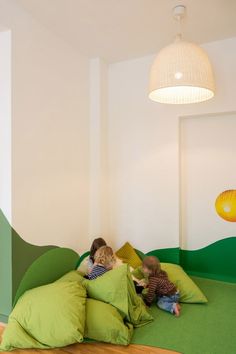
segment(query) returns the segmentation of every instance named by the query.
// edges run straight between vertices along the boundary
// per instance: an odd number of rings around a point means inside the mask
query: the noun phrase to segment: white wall
[[[1,56],[0,65],[0,208],[7,217],[10,222],[12,217],[11,212],[11,35],[9,31],[0,32],[0,58]]]
[[[175,247],[179,245],[179,216],[180,212],[179,203],[179,116],[206,114],[236,110],[235,92],[236,88],[236,38],[226,40],[210,43],[204,46],[209,54],[215,70],[217,90],[215,98],[207,102],[185,106],[171,106],[163,105],[150,101],[147,96],[149,70],[154,57],[149,56],[138,59],[116,63],[110,66],[109,77],[109,146],[110,200],[110,232],[118,245],[127,240],[133,243],[136,247],[146,251],[162,247]]]
[[[181,137],[180,141],[181,159],[181,211],[182,217],[181,232],[182,238],[181,243],[181,247],[185,249],[196,249],[228,237],[236,236],[236,223],[227,221],[223,219],[216,213],[215,202],[219,194],[227,190],[232,190],[236,189],[236,165],[235,161],[236,143],[236,112],[229,114],[216,114],[203,116],[187,117],[181,120]]]
[[[88,204],[89,182],[89,60],[81,55],[73,48],[47,30],[25,12],[12,0],[0,0],[0,23],[11,30],[12,36],[12,220],[13,226],[22,237],[29,242],[40,245],[53,244],[71,247],[79,251],[87,249],[89,244],[88,238],[89,208]]]
[[[103,237],[110,243],[112,242],[112,238],[109,232],[108,225],[109,214],[108,207],[108,185],[109,181],[107,161],[108,148],[107,141],[107,126],[108,114],[107,110],[108,106],[108,90],[107,86],[108,80],[108,66],[105,61],[100,58],[95,58],[90,61],[90,199],[90,214],[89,231],[90,241],[96,237]]]
[[[89,68],[89,60],[46,29],[25,12],[12,0],[0,0],[0,24],[11,31],[12,45],[12,221],[15,228],[24,239],[35,244],[54,244],[71,247],[81,252],[88,248],[91,238],[102,235],[107,238],[112,245],[117,246],[128,240],[143,251],[147,251],[161,247],[174,247],[179,245],[180,212],[179,185],[179,117],[236,110],[235,90],[236,74],[236,38],[207,44],[205,45],[215,69],[217,89],[216,97],[208,102],[187,106],[171,106],[161,105],[150,101],[147,96],[149,70],[154,57],[150,56],[110,65],[107,91],[107,65],[99,59],[93,61]],[[95,77],[88,76],[90,69],[94,70]]]

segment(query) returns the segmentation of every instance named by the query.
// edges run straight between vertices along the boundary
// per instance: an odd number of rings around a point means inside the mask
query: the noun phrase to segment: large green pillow
[[[84,278],[82,274],[77,270],[73,270],[67,273],[56,281],[57,282],[74,282],[76,281],[82,283],[84,280]]]
[[[124,263],[124,265],[107,272],[100,277],[94,280],[87,280],[85,279],[83,284],[85,285],[88,293],[88,297],[108,303],[115,307],[120,313],[123,318],[127,321],[131,323],[136,327],[143,325],[153,320],[152,316],[148,312],[141,298],[136,294],[134,286],[129,269],[128,265]]]
[[[87,299],[86,304],[86,314],[85,337],[91,339],[103,342],[122,345],[129,345],[133,332],[133,326],[130,324],[124,324],[122,317],[117,310],[113,306],[97,300],[91,299]]]
[[[181,266],[175,264],[167,263],[161,263],[161,268],[165,271],[167,272],[169,278],[176,286],[179,289],[180,293],[180,301],[184,303],[207,303],[208,301],[206,297],[199,288],[193,281],[186,273]]]
[[[176,286],[180,292],[180,301],[184,303],[206,303],[207,299],[199,288],[185,272],[181,266],[175,264],[167,263],[161,263],[161,268],[167,272],[169,278]],[[143,272],[141,267],[137,267],[132,273],[135,278],[140,279],[146,278]],[[144,297],[149,289],[144,289],[143,293]]]
[[[78,342],[83,340],[85,321],[85,313],[86,291],[82,285],[77,282],[57,282],[55,283],[39,287],[28,291],[20,298],[11,314],[9,318],[9,323],[4,332],[1,345],[0,350],[8,351],[17,348],[37,348],[41,349],[48,348],[61,347]]]

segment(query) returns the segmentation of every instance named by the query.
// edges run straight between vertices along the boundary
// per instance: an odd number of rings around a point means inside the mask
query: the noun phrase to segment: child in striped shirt
[[[148,291],[145,300],[145,302],[149,307],[157,295],[157,306],[162,309],[166,311],[170,312],[176,316],[180,316],[180,311],[181,309],[179,303],[180,295],[178,290],[174,284],[169,280],[166,272],[161,269],[160,261],[155,256],[148,256],[143,261],[142,268],[143,272],[148,278],[149,282],[148,287]]]
[[[115,257],[112,248],[107,246],[101,246],[96,252],[94,256],[94,263],[93,267],[91,271],[87,276],[88,279],[91,280],[95,279],[108,271],[112,269],[115,262]]]

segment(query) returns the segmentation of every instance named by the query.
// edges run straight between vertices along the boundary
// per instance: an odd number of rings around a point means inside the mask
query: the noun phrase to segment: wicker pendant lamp
[[[152,100],[160,103],[175,104],[184,104],[201,102],[214,97],[215,87],[213,71],[208,56],[205,51],[194,43],[183,41],[180,34],[178,35],[174,43],[164,48],[159,52],[152,65],[150,74],[149,97]],[[174,16],[180,21],[183,17],[185,13],[185,7],[181,5],[176,7],[174,10]]]

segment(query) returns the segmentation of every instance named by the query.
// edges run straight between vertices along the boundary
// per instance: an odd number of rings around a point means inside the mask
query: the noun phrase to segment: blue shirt
[[[88,277],[89,280],[91,280],[95,279],[100,276],[104,274],[104,273],[108,271],[106,268],[100,265],[95,265],[97,266],[94,266],[91,272],[92,273],[89,273],[87,277]]]

